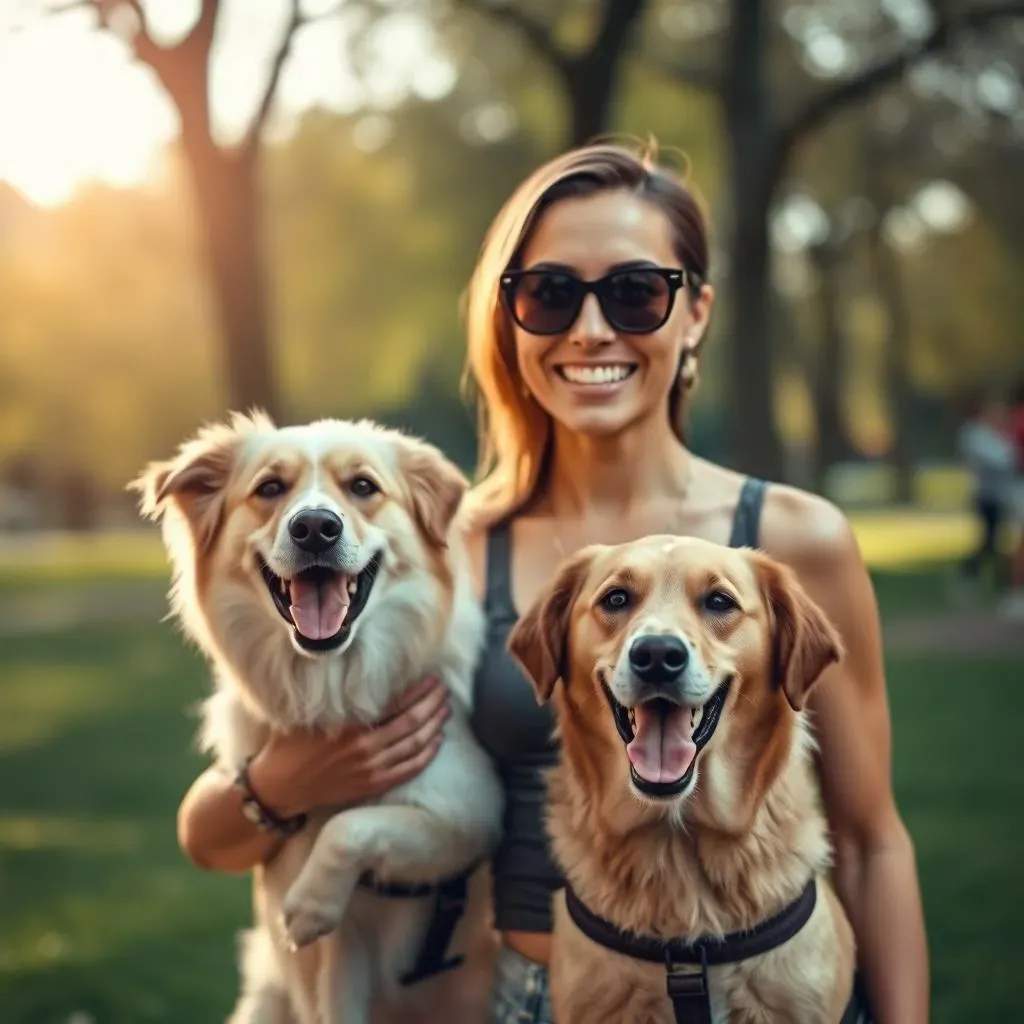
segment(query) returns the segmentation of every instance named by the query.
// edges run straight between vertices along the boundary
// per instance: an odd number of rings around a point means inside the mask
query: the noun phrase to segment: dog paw
[[[338,926],[341,916],[336,909],[321,902],[286,900],[282,915],[282,926],[288,943],[293,951],[303,948],[332,931]]]

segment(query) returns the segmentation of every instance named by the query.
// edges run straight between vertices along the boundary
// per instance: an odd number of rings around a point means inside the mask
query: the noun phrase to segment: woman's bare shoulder
[[[835,504],[821,496],[779,483],[770,487],[766,493],[761,523],[760,546],[769,554],[812,575],[829,572],[849,561],[860,562],[860,555],[855,534],[847,517]]]

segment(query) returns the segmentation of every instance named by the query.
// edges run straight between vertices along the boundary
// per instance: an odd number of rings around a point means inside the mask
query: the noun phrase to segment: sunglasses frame
[[[677,292],[691,283],[699,281],[696,275],[690,275],[685,269],[648,266],[637,266],[613,270],[599,279],[587,281],[570,272],[551,269],[508,270],[500,276],[500,288],[507,308],[514,322],[523,330],[536,336],[551,336],[567,332],[577,320],[587,297],[591,293],[596,296],[603,317],[612,328],[621,333],[639,335],[651,334],[663,327],[673,311]],[[539,276],[546,274],[560,275],[571,279],[577,283],[580,289],[580,301],[572,318],[564,327],[549,331],[536,331],[525,325],[518,317],[515,307],[515,298],[520,282],[530,276]],[[624,327],[611,317],[605,305],[602,289],[611,278],[632,273],[652,273],[662,278],[669,287],[666,309],[663,318],[655,325],[641,329]]]

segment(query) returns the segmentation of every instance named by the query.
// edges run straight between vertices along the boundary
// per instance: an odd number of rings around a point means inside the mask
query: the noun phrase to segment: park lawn
[[[174,816],[178,800],[202,763],[192,748],[193,721],[185,711],[205,690],[205,668],[169,625],[95,627],[62,633],[0,638],[0,1006],[3,1024],[134,1024],[162,1021],[202,1024],[224,1020],[235,994],[234,933],[249,917],[247,880],[212,876],[190,866],[175,847]],[[1024,835],[1019,808],[1024,785],[1024,763],[1016,756],[1024,707],[1021,662],[896,656],[889,659],[897,796],[917,845],[927,910],[934,976],[934,1023],[1019,1020],[1019,969],[1024,941],[1015,917],[1024,901],[1018,866],[1024,861]],[[932,606],[939,577],[919,571],[878,574],[882,608],[902,614]],[[970,699],[964,696],[964,674],[970,676]]]
[[[201,1024],[224,1020],[232,1003],[235,980],[233,934],[248,913],[248,881],[205,874],[188,864],[175,846],[175,806],[202,763],[192,747],[193,720],[185,712],[203,692],[204,670],[197,655],[185,647],[170,625],[126,628],[110,627],[0,641],[0,920],[0,1021],[12,1024],[141,1024],[148,1021]]]
[[[0,547],[0,590],[62,586],[75,587],[145,580],[162,581],[169,576],[168,562],[156,529],[76,535],[72,534],[44,535],[38,538],[10,535]],[[955,512],[933,513],[904,509],[849,513],[866,562],[874,568],[890,568],[957,558],[974,543],[976,527],[969,515]]]

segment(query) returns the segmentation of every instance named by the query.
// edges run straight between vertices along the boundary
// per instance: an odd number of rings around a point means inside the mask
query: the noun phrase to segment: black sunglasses
[[[566,332],[577,319],[586,296],[595,293],[604,318],[612,328],[623,333],[644,334],[656,331],[666,323],[673,309],[676,292],[688,283],[696,283],[696,278],[681,269],[650,267],[620,268],[595,281],[588,282],[567,271],[548,269],[506,271],[500,278],[501,290],[513,319],[523,330],[536,335],[551,335]]]

